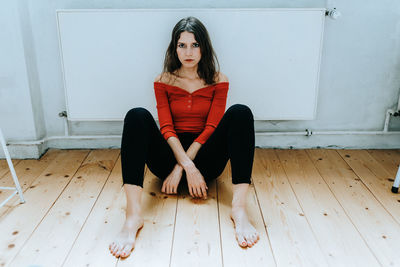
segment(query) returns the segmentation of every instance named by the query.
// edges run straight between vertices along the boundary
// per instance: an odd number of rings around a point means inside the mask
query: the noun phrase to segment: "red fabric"
[[[178,87],[159,82],[154,82],[154,88],[157,105],[158,117],[160,126],[160,130],[163,136],[166,140],[172,136],[177,137],[176,133],[186,132],[201,133],[194,141],[204,144],[213,132],[224,114],[226,105],[227,95],[229,87],[229,82],[222,82],[198,89],[192,93],[190,93],[183,89]]]

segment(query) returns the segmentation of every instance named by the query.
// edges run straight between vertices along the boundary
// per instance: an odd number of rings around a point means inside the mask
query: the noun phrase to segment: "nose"
[[[190,46],[186,49],[185,54],[188,55],[192,55],[193,53],[192,49]]]

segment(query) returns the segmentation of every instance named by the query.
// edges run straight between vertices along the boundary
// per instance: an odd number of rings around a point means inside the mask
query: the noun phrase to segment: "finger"
[[[167,188],[168,195],[169,194],[171,194],[171,187],[170,183],[168,183]]]
[[[193,193],[194,197],[198,197],[197,190],[197,188],[195,187],[193,187]]]
[[[202,198],[202,195],[200,187],[196,187],[196,196],[200,198],[201,196]]]
[[[208,197],[207,196],[207,192],[205,184],[200,187],[203,199],[204,198]]]
[[[191,195],[194,199],[195,197],[195,189],[192,185],[191,190]]]
[[[164,180],[163,185],[161,190],[164,194],[165,192],[165,182]]]
[[[164,182],[164,193],[167,193],[167,188],[168,184],[166,179]]]
[[[202,196],[201,189],[200,187],[197,187],[196,190],[197,195],[195,195],[199,198],[203,197]]]
[[[189,194],[192,196],[190,197],[194,197],[192,190],[193,190],[192,186],[189,185],[188,187],[189,191]]]
[[[207,192],[205,187],[200,188],[202,189],[203,198],[206,199],[207,197]]]
[[[194,187],[192,187],[193,195],[193,197],[197,197],[197,189]]]
[[[192,190],[194,199],[195,197],[196,199],[197,195],[196,189],[193,185]]]

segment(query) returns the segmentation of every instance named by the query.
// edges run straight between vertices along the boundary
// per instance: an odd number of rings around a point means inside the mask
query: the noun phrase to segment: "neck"
[[[186,78],[193,79],[197,79],[198,77],[197,71],[198,67],[198,65],[191,67],[185,67],[182,65],[178,71],[179,75],[180,76]]]

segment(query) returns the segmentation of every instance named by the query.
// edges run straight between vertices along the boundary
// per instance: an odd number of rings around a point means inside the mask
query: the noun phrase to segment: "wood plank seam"
[[[169,265],[167,266],[171,267],[172,261],[173,249],[175,238],[175,234],[176,224],[178,209],[178,201],[179,197],[176,198],[175,208],[174,225],[173,229],[172,238],[171,243],[172,241],[171,247],[169,261]]]
[[[320,240],[315,232],[313,227],[308,218],[306,212],[305,212],[303,207],[301,204],[301,202],[298,197],[291,182],[291,180],[288,175],[284,164],[282,163],[281,159],[276,151],[273,151],[273,152],[281,165],[284,173],[295,197],[297,201],[308,224],[310,230],[313,234],[314,238],[316,241],[321,250],[321,251],[325,251],[323,247],[320,242]]]
[[[35,175],[36,176],[30,175],[30,177],[34,177],[28,181],[25,181],[23,173],[21,178],[21,176],[19,176],[22,192],[25,193],[30,189],[32,185],[41,174],[40,172]],[[17,199],[13,199],[15,200],[11,200],[3,206],[3,211],[0,211],[0,216],[7,216],[5,215],[9,213],[16,207],[12,205],[14,204],[19,200]],[[2,183],[1,179],[2,180],[7,178],[7,176],[11,176],[11,174],[8,170],[8,172],[4,174],[0,180]],[[23,161],[21,160],[14,164],[16,172],[18,170],[20,166],[18,164]],[[43,158],[42,156],[41,159],[37,160],[37,162],[40,162]],[[49,165],[51,161],[55,159],[55,157],[51,160],[49,160]],[[44,161],[49,159],[46,158]],[[2,193],[1,189],[0,193]],[[7,192],[2,191],[5,193]]]
[[[264,226],[265,231],[268,238],[268,242],[270,246],[272,255],[275,263],[275,266],[277,266],[277,261],[273,250],[272,247],[271,241],[268,232],[267,225],[265,221],[263,212],[262,211],[260,203],[257,192],[256,183],[253,182],[253,179],[252,182],[254,186],[254,190],[256,197],[257,202],[259,211],[261,215]]]
[[[115,162],[114,163],[113,167],[109,170],[109,174],[105,180],[103,185],[97,196],[96,200],[94,201],[93,205],[88,213],[85,220],[82,225],[79,232],[78,233],[67,254],[61,265],[62,266],[64,265],[70,254],[72,250],[82,231],[82,230],[85,226],[88,219],[92,213],[93,210],[96,205],[100,195],[102,194],[103,190],[109,179],[111,175],[113,170],[118,162],[119,156],[120,158],[120,153],[119,153]],[[88,156],[92,151],[91,149],[90,152],[89,151]]]
[[[42,223],[43,218],[45,218],[58,200],[61,195],[62,195],[65,190],[69,185],[73,179],[73,178],[80,169],[82,166],[82,165],[88,157],[90,154],[92,150],[90,150],[87,154],[85,158],[82,160],[81,165],[77,168],[75,172],[70,178],[68,182],[63,189],[55,200],[49,208],[45,215],[44,215],[42,219],[38,225],[40,225],[40,223]],[[36,228],[35,229],[36,231]]]
[[[217,202],[218,220],[218,225],[219,233],[220,245],[221,255],[222,267],[226,266],[224,264],[223,250],[222,245],[221,225],[220,207],[219,206],[219,191],[218,184],[216,181],[216,198]],[[228,161],[229,167],[227,168],[230,168],[230,165]],[[216,179],[218,179],[217,177]]]
[[[87,151],[86,155],[81,161],[79,167],[77,167],[75,171],[72,176],[71,174],[69,177],[68,183],[66,183],[63,189],[52,204],[48,208],[40,220],[29,235],[24,241],[17,252],[14,255],[9,262],[14,262],[20,253],[24,248],[25,246],[30,240],[35,233],[38,227],[42,224],[43,220],[45,220],[49,213],[52,209],[55,204],[64,191],[68,186],[73,178],[79,170],[81,167],[83,163],[88,157],[91,151]]]
[[[1,175],[0,180],[6,177],[8,174],[11,175],[9,167],[7,164],[7,161],[5,165],[6,167],[4,168],[7,168],[7,171]],[[21,160],[13,160],[12,159],[14,168],[16,168],[17,165],[21,162],[23,161]],[[16,163],[13,162],[16,161]]]
[[[342,209],[344,213],[352,224],[364,242],[368,248],[371,252],[371,253],[380,264],[380,262],[379,260],[372,249],[367,242],[362,234],[359,230],[357,226],[347,212],[345,208],[339,200],[336,195],[332,190],[323,175],[314,163],[312,159],[309,154],[310,153],[306,153],[308,158],[309,158],[310,162],[312,162],[315,168],[323,180],[330,191]],[[343,159],[344,162],[348,165],[346,161]],[[368,188],[363,184],[365,183],[362,183],[365,188]],[[340,155],[337,151],[336,149],[335,152]]]
[[[357,173],[349,164],[338,151],[336,151],[346,164],[351,168],[353,172],[360,180],[365,187],[374,197],[380,204],[400,226],[400,222],[397,219],[386,207],[374,193],[364,181],[362,177],[360,177]],[[366,166],[364,165],[371,173],[375,173],[373,171]]]

